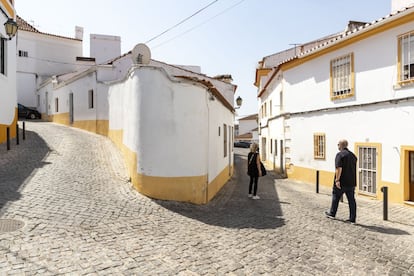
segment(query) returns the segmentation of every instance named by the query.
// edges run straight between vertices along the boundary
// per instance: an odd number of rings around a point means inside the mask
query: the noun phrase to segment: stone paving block
[[[316,194],[312,185],[279,179],[271,173],[259,180],[259,201],[248,200],[246,193],[248,180],[244,173],[247,151],[235,148],[235,175],[209,204],[200,206],[184,203],[154,200],[138,194],[127,181],[125,165],[118,149],[105,137],[51,123],[39,122],[27,122],[28,139],[10,152],[0,151],[0,218],[24,220],[25,226],[18,231],[0,234],[0,273],[25,273],[43,275],[69,274],[78,275],[340,275],[413,275],[414,251],[412,247],[414,232],[414,208],[390,204],[390,221],[382,221],[381,203],[357,196],[358,220],[356,225],[345,224],[341,219],[347,217],[347,202],[339,204],[338,220],[327,220],[323,213],[330,205],[330,191],[321,187],[321,194]]]

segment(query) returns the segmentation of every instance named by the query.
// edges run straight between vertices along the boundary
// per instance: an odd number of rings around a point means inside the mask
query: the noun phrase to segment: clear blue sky
[[[237,111],[240,116],[257,113],[257,88],[253,85],[257,63],[265,56],[290,48],[295,43],[303,43],[344,30],[349,20],[370,22],[391,13],[391,0],[238,0],[219,0],[189,20],[148,44],[152,53],[152,58],[171,64],[196,65],[201,66],[202,73],[212,76],[223,74],[232,74],[235,83],[238,87],[236,94],[244,99],[243,106]],[[84,26],[84,56],[89,56],[89,34],[119,35],[122,41],[122,53],[128,52],[138,43],[144,43],[214,1],[211,0],[58,0],[15,0],[16,13],[43,32],[73,37],[75,26]]]

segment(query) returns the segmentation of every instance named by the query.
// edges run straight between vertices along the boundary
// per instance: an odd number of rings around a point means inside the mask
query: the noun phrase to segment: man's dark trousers
[[[350,215],[349,220],[355,222],[356,218],[356,207],[355,194],[354,196],[355,191],[355,187],[341,187],[341,189],[338,189],[334,184],[332,195],[332,201],[330,213],[331,215],[336,216],[337,211],[340,199],[344,193],[346,194],[348,201]]]

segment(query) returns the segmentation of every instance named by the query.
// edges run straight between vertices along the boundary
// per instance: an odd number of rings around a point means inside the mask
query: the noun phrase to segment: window
[[[325,159],[325,147],[326,143],[325,134],[317,133],[315,133],[314,136],[314,158],[317,159]]]
[[[278,146],[277,143],[277,139],[275,139],[274,142],[274,154],[275,156],[278,155],[277,151],[278,153],[277,146]]]
[[[18,53],[19,57],[28,57],[28,52],[26,51],[19,50]]]
[[[349,54],[344,56],[331,60],[330,66],[331,76],[331,98],[332,100],[350,97],[354,95],[354,79],[353,58],[353,54]]]
[[[37,107],[40,107],[40,95],[37,95]]]
[[[376,186],[377,170],[377,151],[376,147],[362,146],[358,148],[359,157],[358,155],[359,163],[358,161],[359,186],[359,191],[375,195],[377,192]]]
[[[94,92],[93,90],[89,90],[88,93],[88,103],[89,109],[93,109],[94,107]]]
[[[55,111],[56,113],[59,112],[59,103],[58,98],[55,98]]]
[[[274,153],[273,152],[273,139],[271,139],[270,142],[270,154]]]
[[[399,81],[401,82],[410,81],[414,81],[414,32],[400,36],[398,41],[399,47]]]
[[[224,157],[227,157],[227,126],[225,123],[223,126],[223,132],[224,140],[223,138],[224,144]]]
[[[269,115],[271,118],[272,114],[272,100],[270,100],[269,107]]]
[[[5,49],[6,45],[6,40],[0,36],[0,74],[6,75],[6,68],[5,70],[6,65],[5,56],[6,56],[5,52],[7,51]]]

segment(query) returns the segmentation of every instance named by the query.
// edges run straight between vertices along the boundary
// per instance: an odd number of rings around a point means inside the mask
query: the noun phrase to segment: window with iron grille
[[[321,133],[315,133],[314,136],[314,159],[325,159],[326,141],[325,134]]]
[[[330,64],[331,78],[331,98],[332,100],[350,97],[354,95],[354,80],[353,57],[353,53],[331,60]]]
[[[398,59],[399,63],[399,81],[401,82],[414,81],[414,32],[412,32],[407,34],[400,36],[398,41],[399,47],[399,55]]]
[[[377,191],[376,187],[377,169],[377,147],[358,147],[358,151],[359,157],[358,155],[359,163],[358,161],[359,187],[359,191],[370,194],[375,195]]]

